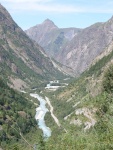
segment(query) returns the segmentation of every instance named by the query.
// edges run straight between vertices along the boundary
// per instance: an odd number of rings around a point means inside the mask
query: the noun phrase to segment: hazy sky
[[[20,27],[25,30],[26,29],[35,25],[38,24],[42,23],[47,18],[51,20],[59,27],[73,27],[84,28],[93,24],[97,22],[104,22],[111,18],[111,17],[113,14],[113,0],[0,0],[1,4],[7,9],[13,18]]]

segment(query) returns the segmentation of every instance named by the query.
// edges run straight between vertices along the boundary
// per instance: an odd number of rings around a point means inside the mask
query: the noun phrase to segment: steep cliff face
[[[80,34],[79,34],[75,37],[72,40],[61,52],[60,54],[59,52],[58,60],[62,63],[73,68],[77,74],[79,74],[86,70],[90,65],[94,59],[104,51],[106,47],[108,47],[111,42],[112,42],[113,38],[113,18],[111,18],[108,22],[104,23],[98,23],[91,26],[87,28],[82,30]]]
[[[33,81],[39,83],[47,79],[54,78],[59,74],[59,75],[63,74],[56,69],[58,68],[54,68],[52,61],[49,59],[42,48],[28,37],[25,33],[13,20],[10,15],[5,8],[1,5],[0,6],[0,71],[2,75],[4,74],[5,76],[9,78],[13,76],[16,78],[19,78],[25,81],[25,80],[29,83],[31,83]]]
[[[69,43],[69,41],[71,41],[73,37],[77,35],[81,30],[82,29],[72,28],[65,28],[65,29],[63,28],[61,29],[56,26],[51,20],[48,19],[43,22],[43,23],[30,28],[31,29],[29,29],[25,31],[28,36],[32,39],[34,40],[42,46],[47,54],[52,57],[55,58],[56,58],[56,54],[57,56],[58,54],[65,45]]]

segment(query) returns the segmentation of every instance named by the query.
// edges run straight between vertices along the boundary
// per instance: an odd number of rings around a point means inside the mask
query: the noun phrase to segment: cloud
[[[86,0],[84,1],[88,2],[86,4],[81,2],[82,3],[76,3],[76,0],[74,4],[72,5],[71,1],[70,4],[62,1],[62,3],[58,1],[52,0],[1,0],[1,3],[3,3],[5,7],[14,13],[16,12],[20,13],[21,11],[22,13],[26,11],[27,12],[37,12],[42,11],[42,12],[59,13],[113,13],[113,3],[104,2],[103,1],[102,5],[98,5],[98,1],[96,1],[96,3],[93,7],[93,4],[92,4]],[[100,1],[102,2],[101,0]]]
[[[53,1],[51,0],[1,0],[1,2],[6,2],[13,3],[17,4],[15,3],[24,3],[28,2],[32,3],[37,2],[42,2],[43,3]]]
[[[18,6],[16,7],[15,5],[14,10],[18,10],[21,11],[19,10],[28,11],[37,11],[50,12],[65,13],[79,12],[83,11],[79,8],[76,8],[72,6],[67,6],[63,5],[65,6],[57,5],[48,5],[36,4],[38,5],[34,4],[36,5],[32,4],[28,4],[27,7],[22,6]]]
[[[14,13],[14,12],[27,11],[33,12],[35,11],[39,12],[37,11],[50,12],[65,13],[80,12],[82,11],[81,8],[71,6],[73,5],[69,5],[57,3],[56,4],[55,0],[1,0],[1,3],[3,3],[5,7]]]

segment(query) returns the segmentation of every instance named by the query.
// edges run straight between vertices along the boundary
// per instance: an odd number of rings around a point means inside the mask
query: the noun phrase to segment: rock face
[[[48,19],[46,19],[43,23],[30,28],[31,29],[24,31],[34,40],[35,40],[41,44],[42,42],[42,45],[45,39],[47,40],[45,36],[47,36],[47,34],[53,30],[59,29],[58,28],[53,22]]]
[[[95,58],[99,55],[104,52],[104,51],[109,45],[113,40],[113,16],[111,19],[104,23],[97,23],[87,28],[81,30],[81,29],[70,28],[66,29],[58,29],[55,25],[54,29],[50,30],[50,32],[43,33],[43,37],[42,39],[40,35],[41,40],[40,45],[45,49],[46,53],[50,56],[52,56],[59,62],[74,69],[75,74],[78,75],[80,74],[87,69]],[[30,29],[25,32],[29,35],[28,36],[35,40],[36,37],[37,41],[39,37],[37,38],[36,36],[34,37],[33,33],[34,27]],[[37,28],[40,28],[38,27],[43,25],[38,25]],[[44,28],[48,24],[45,24]],[[35,32],[37,32],[36,29]],[[37,33],[38,35],[40,34],[38,33]],[[32,38],[31,36],[32,34]]]
[[[81,30],[82,29],[72,28],[60,29],[50,20],[49,19],[45,20],[42,24],[39,24],[25,31],[28,36],[32,39],[39,43],[44,49],[47,54],[52,57],[55,58],[61,50],[65,45],[66,44],[68,44],[72,38],[78,34]]]
[[[61,52],[58,57],[58,60],[62,63],[73,68],[77,74],[79,74],[86,70],[88,67],[92,62],[95,58],[103,52],[104,52],[105,48],[109,46],[113,39],[113,18],[111,18],[108,22],[104,23],[98,23],[91,26],[87,28],[82,30],[80,34],[79,34],[71,40],[71,41]]]
[[[25,33],[13,20],[10,15],[5,8],[1,5],[0,6],[0,74],[1,76],[4,75],[4,77],[12,78],[13,75],[15,78],[19,78],[25,81],[25,80],[28,82],[36,81],[37,79],[37,83],[50,78],[53,78],[59,74],[57,73],[61,73],[56,69],[58,68],[54,68],[52,61],[49,59],[42,48],[28,37]]]

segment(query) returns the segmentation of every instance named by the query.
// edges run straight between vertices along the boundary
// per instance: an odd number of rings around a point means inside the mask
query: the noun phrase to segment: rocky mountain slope
[[[42,24],[39,24],[25,31],[28,36],[32,39],[39,43],[44,49],[46,53],[50,56],[54,58],[56,58],[56,54],[57,56],[58,54],[65,45],[69,43],[69,41],[71,41],[73,37],[77,35],[81,30],[82,29],[72,28],[59,28],[50,20],[49,19],[45,20]]]
[[[90,65],[95,58],[102,53],[105,49],[113,40],[113,18],[110,19],[110,20],[104,23],[98,23],[91,26],[87,28],[82,30],[80,34],[79,34],[75,37],[72,40],[61,52],[58,57],[58,60],[62,63],[67,65],[68,66],[72,67],[75,71],[75,72],[79,74],[86,70]]]
[[[30,37],[35,40],[37,39],[38,40],[39,37],[41,38],[41,43],[40,43],[44,48],[47,53],[48,54],[52,56],[59,62],[74,69],[75,74],[78,75],[85,71],[90,65],[95,58],[103,52],[112,41],[113,39],[113,18],[111,18],[111,19],[104,23],[97,23],[91,26],[81,30],[81,29],[70,28],[68,29],[58,29],[54,24],[54,28],[48,32],[44,32],[43,37],[42,39],[40,35],[38,38],[36,37],[38,36],[34,36],[34,32],[39,35],[40,32],[37,32],[36,28],[40,28],[38,27],[41,26],[43,28],[47,27],[48,21],[43,23],[45,26],[42,25],[38,25],[27,30],[26,32],[28,35]],[[47,43],[45,42],[46,40],[47,42]],[[41,44],[44,43],[46,44]],[[58,33],[59,31],[59,35]]]
[[[28,37],[25,33],[13,20],[10,15],[5,8],[1,5],[0,6],[0,73],[5,79],[10,80],[10,83],[14,84],[11,86],[14,86],[18,88],[27,87],[27,84],[34,84],[34,83],[38,84],[45,80],[55,78],[58,74],[62,76],[62,73],[56,68],[54,66],[52,62],[47,56],[44,52],[42,48]]]

